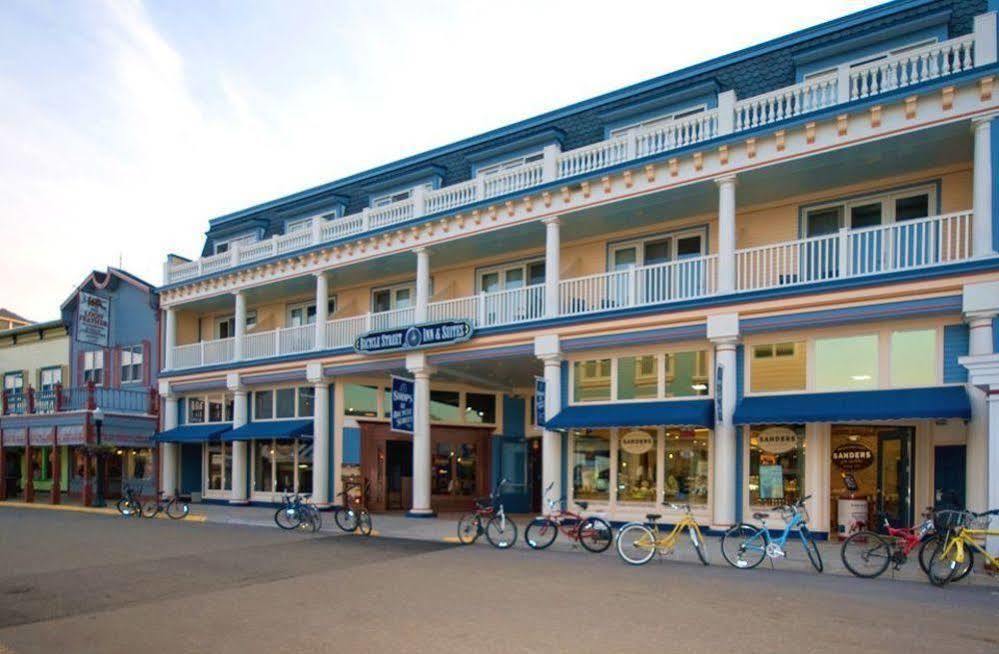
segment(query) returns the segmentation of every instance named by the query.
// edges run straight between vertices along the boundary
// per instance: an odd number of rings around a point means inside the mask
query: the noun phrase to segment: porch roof
[[[313,419],[289,419],[287,420],[268,420],[253,422],[223,434],[221,438],[225,441],[245,441],[259,439],[268,439],[272,438],[281,439],[306,438],[311,439],[313,434]]]
[[[179,443],[196,443],[214,441],[218,441],[221,434],[232,429],[231,423],[215,424],[185,425],[161,432],[154,436],[154,441],[158,442]]]
[[[696,399],[694,400],[674,400],[626,403],[591,404],[565,407],[556,415],[545,423],[548,429],[626,427],[657,426],[685,426],[714,427],[714,401],[710,399]]]

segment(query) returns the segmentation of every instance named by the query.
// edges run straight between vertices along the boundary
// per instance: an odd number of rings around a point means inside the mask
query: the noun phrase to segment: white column
[[[545,385],[545,420],[549,420],[559,413],[561,406],[561,367],[562,357],[559,338],[556,334],[535,337],[535,355],[543,361]],[[562,459],[561,434],[556,431],[544,429],[542,433],[542,489],[542,511],[548,513],[547,499],[559,500],[563,495],[561,463]]]
[[[560,251],[560,219],[556,217],[543,219],[546,226],[545,290],[545,318],[556,318],[559,314]]]
[[[989,510],[999,508],[999,385],[993,385],[988,396],[988,462],[987,479],[988,491],[987,496]],[[987,541],[987,549],[994,558],[999,552],[999,536],[988,536]],[[994,518],[990,526],[992,530],[999,529],[999,518]]]
[[[329,294],[328,287],[328,279],[325,273],[320,272],[316,276],[316,306],[315,329],[315,349],[321,350],[326,348],[326,325],[328,318],[328,298]]]
[[[235,304],[234,317],[234,357],[237,361],[243,359],[245,355],[245,350],[244,346],[245,338],[246,312],[246,304],[245,295],[241,290],[234,293]]]
[[[739,334],[739,314],[708,316],[707,335],[715,345],[715,377],[712,381],[715,395],[721,393],[720,411],[716,418],[714,433],[714,464],[712,489],[713,499],[713,509],[712,526],[726,527],[736,523],[736,464],[739,453],[736,447],[736,428],[733,422],[736,402],[736,381],[737,369],[736,350]],[[715,382],[720,374],[722,382],[719,388]]]
[[[308,363],[307,368],[307,379],[314,387],[313,440],[313,475],[312,500],[317,506],[324,508],[330,506],[329,487],[329,447],[330,443],[329,414],[329,395],[328,382],[323,376],[322,363]]]
[[[414,412],[412,506],[408,515],[415,517],[434,515],[431,503],[430,481],[431,467],[431,437],[429,405],[430,401],[430,377],[433,371],[426,361],[426,356],[423,352],[406,356],[406,366],[414,378]]]
[[[167,308],[165,312],[164,337],[165,348],[164,353],[164,368],[168,370],[174,368],[174,351],[176,347],[177,334],[176,315],[176,310],[173,308]]]
[[[334,380],[334,407],[332,436],[333,458],[332,491],[331,503],[339,506],[341,499],[340,495],[343,491],[342,475],[343,467],[343,440],[344,418],[344,403],[343,384],[338,380]]]
[[[983,511],[993,507],[988,506],[989,458],[990,403],[986,391],[970,383],[967,387],[972,416],[967,426],[966,455],[966,490],[965,497],[967,509],[974,511]],[[971,314],[965,316],[969,324],[969,356],[989,355],[993,353],[993,315],[985,314]]]
[[[179,446],[175,443],[161,443],[160,448],[160,475],[161,489],[168,497],[176,494],[178,487],[178,478],[177,474],[178,464],[177,451]],[[170,391],[168,386],[161,385],[160,392],[163,399],[163,431],[167,431],[177,427],[178,415],[178,401],[176,396]]]
[[[415,322],[419,324],[427,321],[427,314],[430,295],[430,285],[429,252],[426,247],[420,247],[413,250],[417,257],[416,292]]]
[[[972,510],[994,509],[999,508],[999,355],[994,353],[960,357],[959,362],[969,370],[969,387],[981,392],[986,399],[984,410],[984,437],[987,462],[984,466],[984,478],[980,488],[985,489],[981,496],[982,505],[973,507],[969,501],[968,508]],[[999,551],[999,537],[988,537],[986,547],[994,557]],[[969,305],[969,286],[965,286],[965,307]],[[991,528],[996,529],[999,525],[999,518],[993,518]],[[967,457],[970,462],[972,454],[969,446]],[[981,289],[987,288],[989,284],[980,284]],[[973,417],[977,408],[972,404]],[[994,297],[999,301],[999,294],[993,293]]]
[[[993,252],[992,242],[993,212],[993,192],[991,140],[991,124],[993,116],[972,120],[974,138],[973,183],[973,230],[972,241],[973,253],[975,257],[990,256]]]
[[[736,176],[726,176],[715,180],[719,188],[718,215],[719,228],[718,237],[718,292],[723,293],[733,292],[736,286],[735,265],[736,222],[736,201],[735,194]]]
[[[246,504],[248,500],[247,490],[248,466],[247,445],[246,441],[234,441],[228,444],[232,449],[232,472],[230,504]],[[228,373],[227,378],[227,386],[234,398],[233,422],[233,430],[243,426],[248,423],[248,394],[246,389],[242,384],[238,373]]]
[[[974,16],[973,26],[974,48],[974,63],[975,67],[993,64],[997,61],[997,15],[995,10]]]

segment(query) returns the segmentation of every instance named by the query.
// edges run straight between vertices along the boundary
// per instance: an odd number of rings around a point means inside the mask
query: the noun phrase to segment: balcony
[[[938,266],[967,260],[972,257],[972,211],[967,211],[854,230],[844,229],[832,234],[736,250],[731,291],[725,291],[719,277],[719,256],[715,254],[567,279],[559,281],[557,307],[550,313],[546,311],[545,283],[428,303],[427,316],[429,322],[453,319],[469,320],[476,329],[531,323],[543,319],[582,316],[637,307],[667,304],[719,296],[834,281]],[[317,347],[315,325],[285,328],[245,336],[243,360],[257,359],[352,347],[357,337],[370,331],[408,326],[415,323],[415,308],[404,309],[329,320],[323,329],[324,347]],[[172,351],[175,370],[236,362],[234,339],[222,339],[178,346]]]
[[[63,387],[57,384],[54,390],[36,390],[30,387],[24,391],[8,391],[0,395],[2,402],[2,415],[31,415],[90,410],[100,407],[103,411],[155,415],[158,409],[158,397],[153,388],[133,389],[107,388],[90,384],[79,387]]]
[[[169,261],[164,268],[164,285],[172,284],[226,271],[235,267],[359,235],[426,216],[456,210],[479,202],[566,179],[593,173],[629,161],[675,150],[719,137],[744,132],[840,104],[876,96],[965,71],[976,65],[977,39],[992,39],[989,49],[994,49],[995,33],[977,33],[933,44],[856,67],[842,66],[828,74],[740,101],[729,91],[719,94],[717,108],[649,128],[632,130],[622,135],[566,152],[549,145],[540,162],[428,191],[418,187],[410,199],[328,221],[315,217],[311,227],[191,261]],[[221,345],[219,351],[184,351],[188,361],[222,361],[234,355]],[[276,335],[274,342],[261,343],[260,348],[283,348]],[[786,274],[804,279],[809,275],[796,269]],[[305,345],[297,342],[286,344],[292,348]]]

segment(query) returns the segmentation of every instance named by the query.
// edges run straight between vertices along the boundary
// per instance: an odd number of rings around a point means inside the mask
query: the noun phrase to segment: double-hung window
[[[613,245],[610,250],[610,269],[616,271],[625,270],[629,268],[654,265],[680,260],[703,256],[705,252],[705,235],[703,229],[694,229],[669,235],[639,239]]]
[[[413,188],[399,191],[395,191],[378,195],[371,196],[370,201],[370,208],[376,208],[383,207],[392,204],[405,201],[411,198],[413,194]],[[427,191],[435,189],[433,183],[428,182],[414,188],[421,186]]]
[[[215,318],[215,339],[233,338],[235,335],[235,319],[233,315]],[[248,332],[257,325],[257,310],[250,310],[246,312],[246,318],[245,328]]]
[[[214,242],[214,254],[220,254],[226,252],[236,247],[251,244],[257,242],[258,238],[256,234],[246,234],[244,235]]]
[[[543,259],[491,267],[480,271],[478,277],[479,290],[485,292],[495,292],[514,289],[544,283],[545,275],[545,263]]]
[[[407,283],[373,290],[372,295],[372,313],[378,313],[401,309],[409,308],[415,305],[415,284]]]
[[[933,185],[865,196],[807,207],[804,212],[804,224],[807,237],[815,237],[834,233],[843,227],[854,230],[928,217],[936,208],[936,189]]]
[[[661,126],[671,122],[677,120],[702,113],[707,110],[707,104],[702,104],[695,106],[680,110],[662,114],[633,123],[615,128],[608,133],[611,138],[624,135],[629,131],[635,129],[646,129]]]
[[[12,372],[4,374],[3,382],[4,386],[4,393],[9,397],[21,395],[23,393],[24,383],[24,376],[23,372]]]
[[[143,345],[134,345],[121,348],[121,384],[143,382]]]
[[[104,352],[99,349],[94,351],[88,351],[84,353],[83,379],[85,383],[90,382],[99,385],[103,383],[104,379]]]
[[[287,306],[287,318],[286,323],[288,327],[295,327],[315,323],[317,310],[315,302],[303,302],[289,305]],[[327,312],[327,316],[334,316],[336,309],[336,302],[335,297],[328,298]]]
[[[543,159],[543,152],[535,152],[528,154],[512,158],[499,162],[493,163],[477,168],[476,173],[477,177],[487,176],[515,169],[531,163],[534,163]]]
[[[40,389],[43,394],[49,394],[54,392],[57,384],[62,384],[62,368],[58,366],[42,368],[39,374]]]

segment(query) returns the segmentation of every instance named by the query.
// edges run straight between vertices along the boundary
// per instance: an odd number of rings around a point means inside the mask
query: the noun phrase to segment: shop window
[[[477,483],[477,474],[478,456],[477,445],[468,443],[460,444],[438,443],[433,451],[432,464],[432,494],[470,497],[475,494]]]
[[[573,397],[574,402],[584,402],[607,401],[611,399],[611,358],[595,360],[577,361],[573,363],[573,376],[574,380]]]
[[[750,430],[748,488],[750,506],[778,506],[796,502],[801,498],[804,490],[805,452],[805,430],[803,424],[793,426],[752,426]]]
[[[751,348],[752,358],[750,365],[750,391],[756,393],[801,390],[806,389],[806,344],[802,342],[784,342],[772,344],[756,345]]]
[[[274,417],[273,408],[273,391],[268,390],[266,391],[258,391],[254,393],[254,420],[260,420],[271,419]]]
[[[345,415],[349,416],[368,417],[377,417],[378,413],[378,387],[369,385],[344,384],[344,397]]]
[[[664,501],[695,506],[707,506],[709,491],[709,462],[708,429],[667,429],[665,438],[664,469],[665,476],[664,489]]]
[[[298,402],[297,415],[301,418],[314,417],[315,388],[310,387],[298,387]]]
[[[617,500],[621,502],[655,502],[656,498],[657,461],[656,444],[657,431],[651,430],[632,430],[626,432],[622,429],[618,439]]]
[[[285,418],[295,418],[296,401],[295,388],[283,388],[275,391],[276,406],[275,417],[280,419]]]
[[[926,330],[902,331],[892,332],[890,343],[890,363],[891,385],[897,387],[931,386],[937,382],[936,329]]]
[[[124,455],[125,459],[125,477],[135,480],[151,480],[154,476],[154,472],[152,464],[152,450],[147,448],[135,449],[126,451]]]
[[[666,380],[666,397],[683,397],[708,395],[709,389],[708,354],[704,350],[698,351],[667,353],[665,358]]]
[[[496,396],[491,394],[466,393],[466,399],[465,422],[470,423],[496,424]]]
[[[32,470],[32,479],[36,481],[51,481],[51,468],[49,460],[49,453],[52,448],[42,447],[36,447],[32,449],[32,457],[30,462]]]
[[[430,417],[431,421],[444,422],[461,422],[460,401],[460,394],[456,391],[431,391],[430,396]]]
[[[437,443],[433,453],[432,469],[433,475],[431,480],[432,486],[431,492],[435,495],[443,495],[448,494],[453,487],[454,472],[452,466],[452,446],[447,443],[441,443]]]
[[[573,497],[577,500],[608,500],[610,483],[610,445],[609,430],[594,430],[583,432],[574,432],[572,440],[572,473]]]
[[[208,422],[214,423],[223,422],[224,420],[224,403],[222,398],[209,398],[208,403]]]
[[[194,424],[205,423],[205,400],[201,398],[188,398],[187,404],[188,406],[188,422]]]
[[[636,356],[622,357],[618,359],[617,381],[618,385],[618,399],[624,400],[656,398],[658,394],[658,356]]]
[[[225,443],[215,443],[206,445],[208,461],[208,473],[207,490],[214,491],[226,491],[231,490],[232,468],[232,459],[231,444]]]
[[[473,443],[463,443],[457,446],[457,456],[455,460],[456,486],[452,494],[464,496],[471,496],[475,494],[476,484],[476,470],[478,461],[477,450],[477,446]]]
[[[259,440],[254,442],[254,468],[253,483],[252,487],[254,491],[268,493],[273,492],[274,487],[273,482],[274,478],[273,465],[273,461],[276,453],[274,447],[273,441],[269,440]]]
[[[276,485],[274,491],[280,493],[290,493],[295,492],[295,455],[294,442],[280,441],[273,444],[273,456],[275,467],[275,479]]]
[[[878,334],[821,339],[815,340],[815,382],[816,390],[860,390],[876,388],[878,384]]]
[[[312,490],[313,466],[313,459],[312,455],[313,449],[312,441],[297,441],[297,461],[296,465],[297,477],[297,492],[305,494],[311,494]]]

